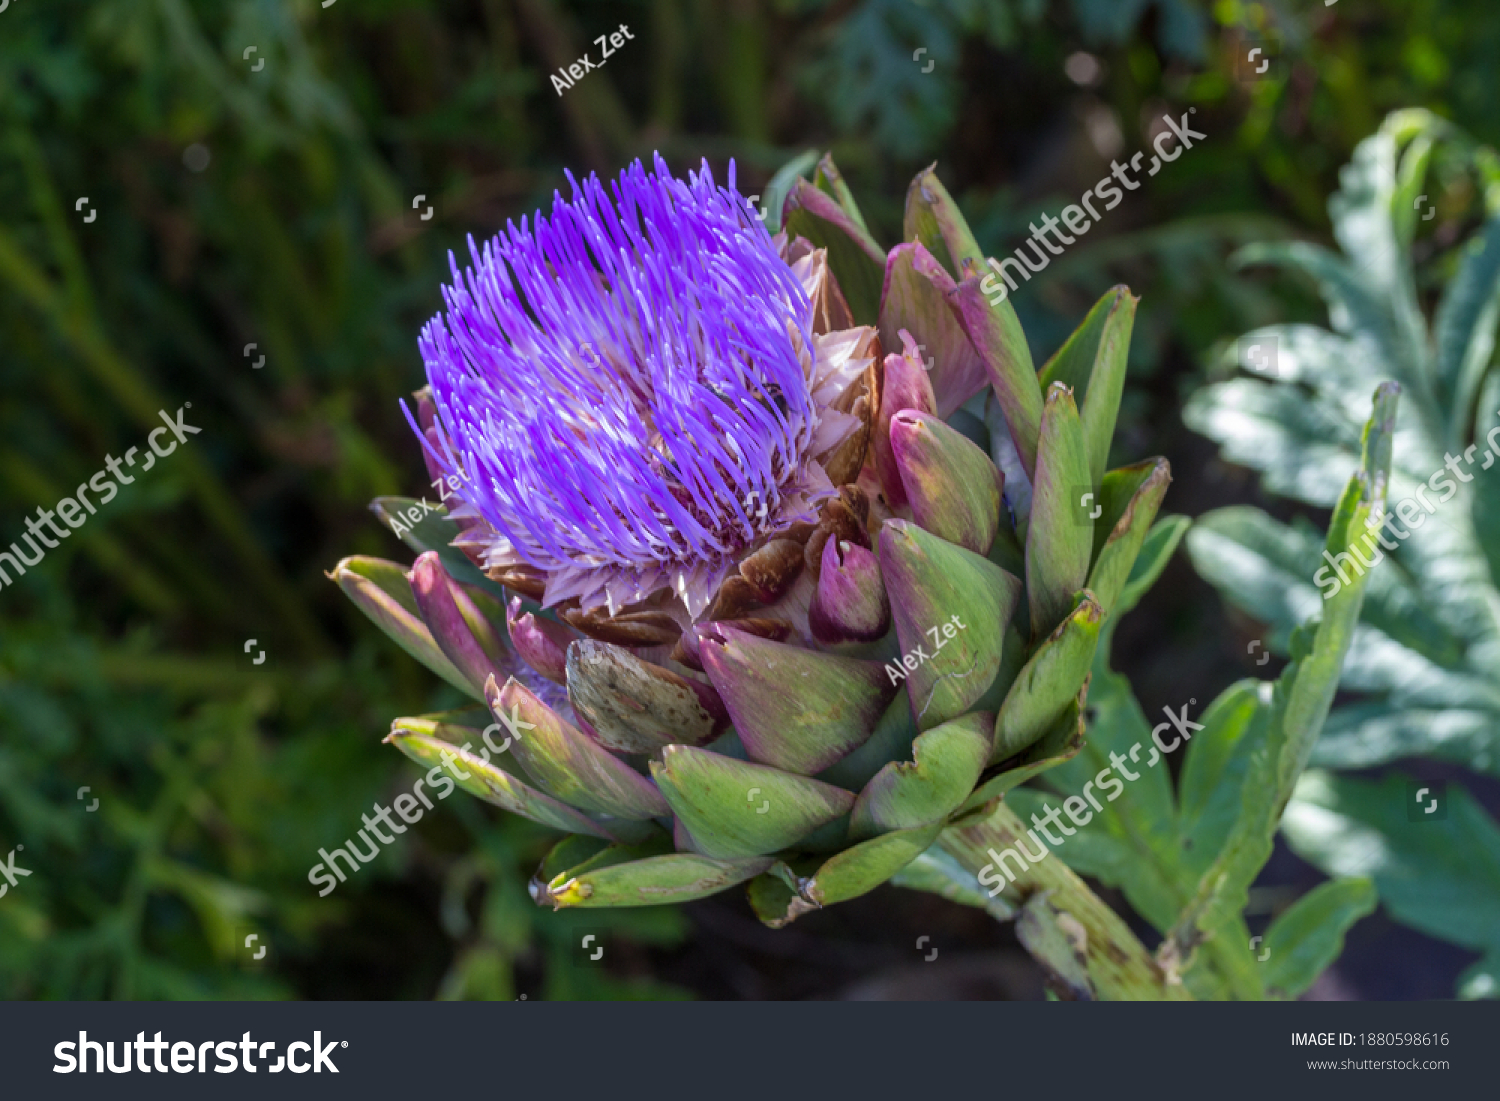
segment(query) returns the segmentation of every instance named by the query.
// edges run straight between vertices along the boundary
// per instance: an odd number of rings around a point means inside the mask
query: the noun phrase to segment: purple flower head
[[[718,188],[707,165],[685,180],[675,179],[658,155],[650,172],[636,161],[606,190],[596,176],[572,184],[571,201],[556,193],[551,214],[512,224],[480,250],[470,238],[471,267],[461,271],[450,255],[454,283],[442,289],[447,310],[426,324],[420,342],[440,429],[423,437],[434,463],[456,483],[462,504],[451,514],[470,525],[463,541],[481,551],[485,566],[527,564],[547,574],[547,604],[578,597],[584,607],[606,603],[611,611],[669,587],[695,616],[745,548],[796,521],[810,519],[831,487],[812,455],[825,449],[831,430],[848,430],[820,402],[810,297],[735,187]]]

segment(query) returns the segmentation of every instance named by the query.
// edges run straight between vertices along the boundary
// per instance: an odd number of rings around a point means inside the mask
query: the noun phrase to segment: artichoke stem
[[[1048,973],[1051,987],[1061,996],[1107,1000],[1192,1000],[1184,984],[1169,982],[1148,951],[1119,916],[1055,855],[1049,855],[1017,876],[1005,889],[1004,898],[1020,905],[1017,930],[1024,945]],[[1003,850],[1023,839],[1026,826],[1011,810],[1001,802],[987,819],[947,829],[937,843],[976,876],[992,861],[988,849]]]

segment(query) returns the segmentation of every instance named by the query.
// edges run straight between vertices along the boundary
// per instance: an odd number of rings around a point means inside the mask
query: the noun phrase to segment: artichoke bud
[[[829,538],[825,542],[818,585],[809,613],[809,624],[813,637],[821,643],[870,642],[883,637],[889,629],[891,621],[890,607],[877,559],[870,550],[847,541]]]
[[[419,556],[410,569],[369,557],[343,559],[330,576],[385,633],[441,677],[487,706],[397,720],[388,741],[426,769],[440,768],[475,797],[570,836],[551,850],[530,886],[534,900],[555,906],[637,906],[687,901],[748,881],[753,908],[770,925],[866,892],[898,873],[956,823],[1083,748],[1081,712],[1093,656],[1112,606],[1139,598],[1132,571],[1171,477],[1160,459],[1106,472],[1135,306],[1127,291],[1112,291],[1038,376],[1016,314],[951,197],[928,168],[907,193],[904,244],[881,249],[829,157],[808,181],[785,171],[784,230],[772,238],[733,187],[718,187],[708,167],[680,181],[660,157],[623,169],[612,191],[592,176],[526,229],[507,228],[455,276],[418,341],[430,385],[414,394],[405,414],[456,516],[415,517],[413,500],[379,499],[375,509]],[[988,383],[995,391],[980,423],[967,403]],[[509,592],[499,600],[453,550]],[[577,252],[577,241],[619,244]]]

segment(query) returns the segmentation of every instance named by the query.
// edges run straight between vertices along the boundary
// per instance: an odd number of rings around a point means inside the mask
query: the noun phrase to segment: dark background
[[[1322,318],[1311,292],[1225,263],[1236,244],[1272,236],[1327,237],[1326,198],[1353,146],[1397,106],[1424,105],[1496,145],[1500,25],[1491,0],[1360,0],[1279,4],[1176,0],[640,0],[335,0],[12,0],[0,16],[0,535],[8,544],[39,505],[49,507],[186,402],[201,434],[122,494],[0,596],[0,851],[34,872],[0,900],[0,996],[11,998],[1040,998],[1040,976],[1009,930],[979,912],[891,887],[771,932],[734,892],[678,910],[549,913],[532,907],[524,884],[549,842],[545,831],[456,797],[325,900],[305,880],[318,852],[355,833],[360,813],[408,788],[416,772],[381,740],[392,716],[447,707],[455,696],[364,621],[322,574],[345,554],[407,555],[364,508],[373,495],[432,493],[397,401],[423,381],[415,333],[439,306],[447,252],[549,202],[566,169],[609,173],[656,149],[680,172],[707,158],[721,177],[732,157],[747,195],[803,149],[831,150],[883,245],[897,241],[906,182],[932,160],[989,252],[1010,252],[1042,209],[1055,211],[1148,142],[1154,119],[1187,111],[1209,138],[1146,183],[1014,298],[1036,353],[1046,357],[1107,287],[1123,280],[1141,297],[1117,460],[1167,454],[1177,479],[1164,508],[1191,515],[1245,499],[1287,513],[1182,426],[1178,410],[1238,332],[1276,319]],[[1250,674],[1255,625],[1237,620],[1180,557],[1119,632],[1115,657],[1149,711]],[[1378,913],[1354,927],[1345,956],[1311,994],[1345,998],[1447,997],[1469,954],[1394,926]],[[1317,873],[1280,850],[1252,899],[1254,928],[1317,880]],[[547,78],[624,22],[635,37],[560,98]],[[258,966],[237,949],[249,929],[273,950]],[[1241,59],[1258,42],[1273,66],[1257,77]],[[597,964],[578,945],[590,930],[608,947]],[[1494,808],[1497,785],[1468,782]]]

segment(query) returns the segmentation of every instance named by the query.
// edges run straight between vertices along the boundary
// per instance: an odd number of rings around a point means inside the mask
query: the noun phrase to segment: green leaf
[[[1237,264],[1270,263],[1298,270],[1313,279],[1328,306],[1330,322],[1335,332],[1357,337],[1363,346],[1364,364],[1372,379],[1389,378],[1393,374],[1412,374],[1411,369],[1401,370],[1402,349],[1397,339],[1391,307],[1380,299],[1378,290],[1360,279],[1358,266],[1322,247],[1302,242],[1252,245],[1240,250],[1233,259]]]
[[[1359,462],[1358,428],[1340,409],[1284,386],[1275,386],[1249,379],[1240,379],[1202,389],[1187,402],[1182,418],[1194,430],[1219,442],[1225,460],[1261,471],[1268,490],[1322,507],[1332,506]]]
[[[767,212],[765,220],[768,232],[774,235],[782,229],[784,204],[797,179],[805,176],[816,167],[820,156],[817,150],[807,150],[782,166],[762,191],[761,208]]]
[[[1323,555],[1323,542],[1304,526],[1284,527],[1259,510],[1244,505],[1216,510],[1199,519],[1188,539],[1188,551],[1198,572],[1222,590],[1226,600],[1269,627],[1265,647],[1284,652],[1291,630],[1320,609],[1322,592],[1330,590],[1335,577]],[[1403,693],[1437,694],[1449,702],[1475,699],[1475,691],[1458,689],[1463,664],[1463,643],[1426,609],[1405,574],[1389,568],[1369,572],[1361,626],[1345,671],[1345,686],[1385,691],[1399,687]]]
[[[1466,244],[1461,268],[1445,291],[1436,314],[1434,329],[1437,376],[1451,400],[1445,441],[1457,447],[1471,415],[1474,399],[1484,374],[1493,360],[1497,320],[1500,316],[1500,217],[1491,218],[1484,231]]]
[[[988,890],[981,885],[976,876],[965,868],[945,849],[939,846],[933,846],[917,856],[914,860],[893,876],[890,882],[895,886],[932,893],[956,903],[986,910],[998,921],[1008,921],[1014,919],[1015,911],[1001,896],[991,897]]]
[[[1196,945],[1227,923],[1240,920],[1249,886],[1270,855],[1274,831],[1329,710],[1360,611],[1366,575],[1360,575],[1326,600],[1323,617],[1315,632],[1303,633],[1293,640],[1292,661],[1275,685],[1266,741],[1252,757],[1243,792],[1242,808],[1221,851],[1202,878],[1195,897],[1180,915],[1163,948],[1168,960],[1188,961]],[[1343,553],[1367,532],[1367,517],[1383,509],[1398,388],[1388,383],[1377,390],[1372,416],[1366,428],[1363,466],[1353,477],[1333,516],[1328,539],[1329,553]]]
[[[1327,692],[1298,681],[1278,687],[1271,750],[1257,756],[1247,789],[1269,783],[1279,792],[1304,759],[1325,767],[1370,768],[1410,755],[1435,758],[1494,772],[1500,753],[1500,506],[1490,432],[1500,423],[1500,376],[1492,372],[1500,306],[1500,225],[1490,187],[1487,222],[1459,248],[1437,254],[1433,277],[1415,275],[1410,250],[1426,216],[1419,213],[1434,163],[1443,166],[1441,186],[1450,196],[1453,167],[1493,181],[1493,159],[1428,111],[1399,111],[1357,149],[1329,209],[1343,257],[1308,244],[1258,246],[1241,252],[1239,261],[1283,263],[1314,279],[1328,304],[1328,329],[1293,324],[1258,330],[1237,341],[1238,364],[1275,384],[1241,379],[1208,388],[1190,400],[1184,419],[1221,443],[1224,457],[1263,470],[1267,488],[1318,506],[1334,503],[1336,483],[1358,464],[1371,476],[1369,459],[1355,464],[1356,397],[1374,382],[1395,378],[1407,389],[1400,412],[1381,447],[1394,450],[1378,552],[1361,537],[1376,566],[1360,575],[1364,591],[1358,626],[1346,643],[1341,687],[1364,695],[1330,712],[1315,746],[1304,731],[1323,709]],[[1308,648],[1295,629],[1311,608],[1322,611],[1325,631],[1347,612],[1342,572],[1353,563],[1334,561],[1364,524],[1344,498],[1326,549],[1299,522],[1288,527],[1253,509],[1220,510],[1200,519],[1187,541],[1195,565],[1229,601],[1265,625],[1264,647],[1301,657]],[[1470,992],[1500,990],[1494,950],[1474,968]],[[1419,303],[1440,287],[1436,316],[1429,325]]]
[[[1317,978],[1341,953],[1346,932],[1353,924],[1375,910],[1378,900],[1373,882],[1365,877],[1324,882],[1306,894],[1273,921],[1265,936],[1263,950],[1266,955],[1265,984],[1268,990],[1289,997],[1296,997],[1309,988]]]
[[[1402,707],[1383,702],[1365,702],[1341,708],[1331,714],[1310,761],[1320,767],[1344,769],[1368,769],[1406,757],[1432,757],[1500,776],[1500,711],[1490,708],[1465,708],[1457,700],[1452,707]]]
[[[1198,763],[1199,778],[1212,773],[1213,816],[1195,802],[1187,803],[1181,815],[1174,808],[1168,769],[1148,721],[1131,694],[1125,678],[1109,672],[1102,650],[1097,658],[1089,700],[1094,716],[1082,754],[1045,772],[1041,778],[1056,795],[1020,788],[1006,797],[1018,814],[1035,822],[1046,815],[1049,806],[1078,815],[1056,854],[1074,869],[1122,890],[1132,906],[1158,929],[1166,932],[1193,896],[1203,869],[1212,861],[1239,809],[1242,766],[1212,769],[1208,758]],[[1243,920],[1236,918],[1224,923],[1182,977],[1196,997],[1261,997]],[[1203,714],[1167,708],[1203,726],[1188,740],[1186,774],[1192,770],[1194,755],[1226,753],[1242,757],[1249,742],[1234,725],[1262,713],[1253,687],[1237,686],[1213,702]],[[1158,725],[1169,751],[1183,751],[1175,722]]]
[[[1186,516],[1169,515],[1160,518],[1150,529],[1136,555],[1126,582],[1108,613],[1115,621],[1131,610],[1155,583],[1175,552],[1178,545],[1194,522]],[[1096,561],[1095,572],[1099,568]]]
[[[886,259],[885,254],[862,227],[831,197],[806,180],[800,178],[795,181],[786,201],[784,225],[790,235],[804,237],[816,247],[828,249],[828,262],[858,324],[877,325]]]
[[[1268,709],[1263,705],[1261,681],[1245,680],[1230,686],[1208,706],[1200,720],[1204,728],[1188,744],[1179,783],[1176,831],[1179,838],[1190,839],[1190,845],[1182,846],[1181,864],[1188,883],[1194,885],[1226,842],[1240,814],[1245,780],[1251,756],[1267,737]]]
[[[1071,868],[1123,890],[1132,907],[1160,930],[1169,927],[1188,895],[1177,873],[1181,844],[1176,829],[1170,782],[1164,767],[1143,768],[1152,747],[1150,727],[1123,676],[1108,671],[1104,654],[1099,655],[1090,689],[1089,708],[1094,713],[1082,750],[1074,759],[1045,772],[1045,784],[1059,795],[1084,797],[1091,817],[1086,825],[1070,827],[1077,831],[1057,853]],[[1023,788],[1006,796],[1024,819],[1060,802],[1057,796]],[[1112,763],[1111,754],[1117,755],[1137,778],[1128,782]],[[1092,801],[1100,802],[1102,810],[1092,810]]]
[[[1383,906],[1393,919],[1427,934],[1487,954],[1486,966],[1492,969],[1500,951],[1500,828],[1462,787],[1452,783],[1442,792],[1420,790],[1423,785],[1394,774],[1375,782],[1312,771],[1301,780],[1283,822],[1283,831],[1294,852],[1330,875],[1344,877],[1367,876],[1375,881]],[[1500,996],[1500,989],[1484,988],[1478,972],[1468,976],[1486,997]],[[1440,801],[1431,818],[1425,812],[1435,796]]]
[[[1093,591],[1106,615],[1111,613],[1120,593],[1133,573],[1137,558],[1171,482],[1170,466],[1165,459],[1154,459],[1104,474],[1097,498],[1100,517],[1093,530],[1092,564],[1088,576],[1088,587]]]

